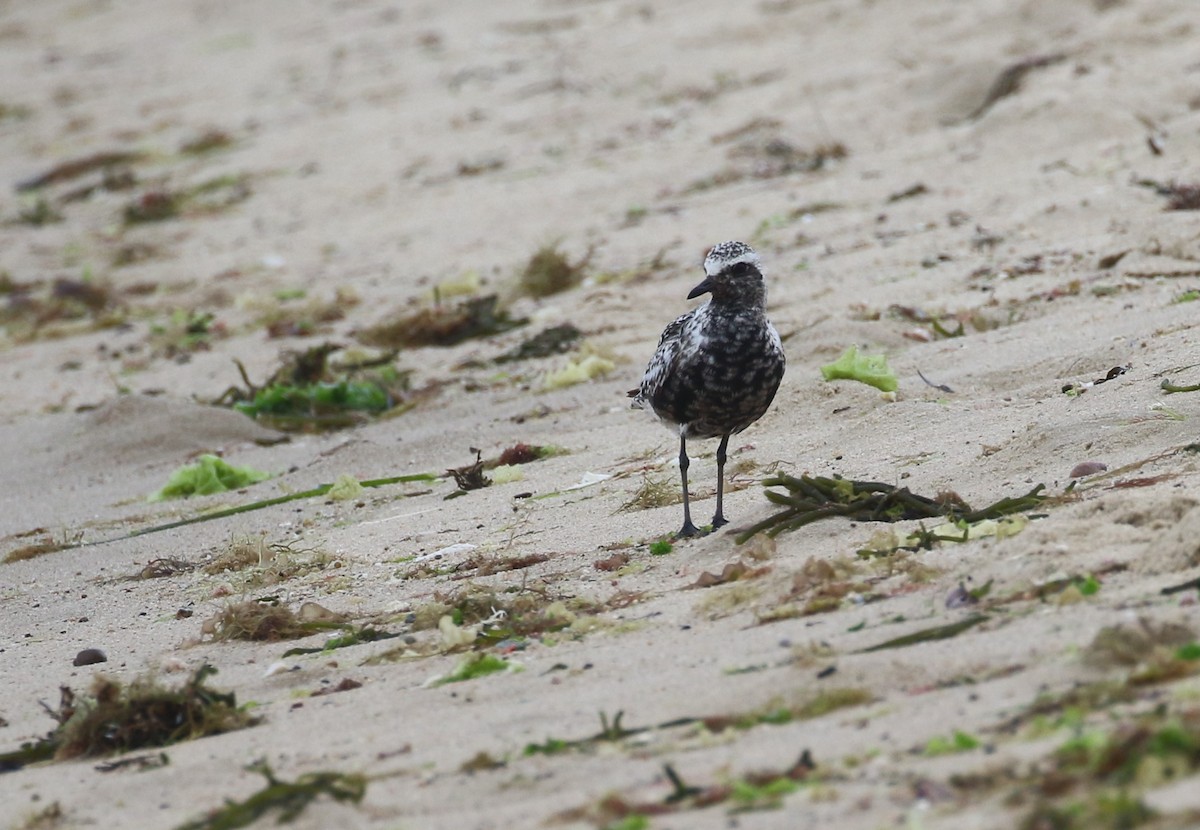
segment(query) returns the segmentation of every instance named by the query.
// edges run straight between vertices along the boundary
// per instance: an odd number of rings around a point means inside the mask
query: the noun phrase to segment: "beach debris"
[[[570,322],[548,328],[495,358],[494,363],[501,364],[552,356],[568,352],[583,336],[582,331]]]
[[[346,628],[345,632],[333,635],[320,647],[306,648],[291,648],[283,653],[284,658],[296,655],[324,653],[364,643],[375,642],[395,638],[402,635],[376,628],[372,626],[355,627],[333,623],[332,627]],[[328,623],[323,628],[331,627]]]
[[[1200,183],[1161,182],[1151,179],[1138,179],[1134,183],[1154,190],[1156,194],[1167,199],[1164,210],[1171,211],[1200,210]]]
[[[886,203],[890,204],[928,194],[931,190],[923,183],[919,182],[907,188],[890,194],[886,199]]]
[[[719,574],[706,571],[701,573],[699,577],[691,584],[685,587],[689,589],[707,588],[736,581],[756,577],[768,571],[770,567],[754,568],[740,561],[726,564]]]
[[[161,578],[168,577],[193,570],[197,567],[196,563],[185,560],[167,557],[157,557],[148,562],[138,573],[130,578],[140,580]]]
[[[1189,385],[1178,385],[1171,383],[1169,379],[1164,379],[1159,387],[1166,393],[1179,393],[1200,391],[1200,383]]]
[[[725,186],[749,179],[767,179],[799,173],[817,172],[834,162],[847,158],[850,152],[844,142],[833,140],[827,140],[808,147],[800,146],[790,140],[782,124],[777,119],[757,118],[739,127],[716,135],[712,140],[717,145],[728,145],[726,156],[730,163],[711,174],[691,182],[681,192],[688,194]],[[717,90],[691,90],[686,94],[706,97],[743,85],[765,82],[767,73],[747,81],[719,81]]]
[[[165,188],[146,190],[125,206],[123,213],[123,221],[125,225],[159,222],[184,216],[199,216],[220,213],[248,199],[252,194],[249,174],[229,174],[208,179],[191,186],[175,189]]]
[[[922,643],[952,638],[965,631],[989,619],[987,615],[977,614],[957,622],[928,628],[906,635],[888,640],[861,650],[859,653],[867,653],[897,648],[901,648]]]
[[[678,504],[682,502],[682,496],[679,486],[672,481],[662,476],[653,476],[643,470],[642,477],[642,482],[632,496],[618,510],[623,512],[647,510]]]
[[[16,186],[17,192],[28,192],[74,179],[96,171],[108,172],[115,168],[127,166],[144,158],[145,153],[130,151],[105,151],[60,163],[42,173],[18,182]]]
[[[907,489],[888,484],[804,475],[797,477],[786,474],[776,474],[763,480],[764,488],[783,487],[787,492],[765,490],[767,499],[785,509],[739,533],[736,540],[740,545],[762,530],[771,536],[826,518],[841,516],[860,521],[894,522],[904,520],[944,517],[955,522],[957,526],[947,540],[960,541],[970,537],[969,525],[987,519],[996,519],[1029,510],[1043,503],[1047,497],[1040,495],[1045,486],[1040,484],[1023,496],[1003,498],[985,508],[974,510],[953,492],[941,493],[934,498],[917,495]]]
[[[541,298],[560,293],[582,283],[594,251],[591,247],[579,261],[572,262],[564,252],[559,249],[559,241],[541,246],[530,258],[518,277],[518,286],[520,293],[533,298]]]
[[[152,754],[124,757],[100,763],[94,766],[95,771],[108,772],[131,768],[139,772],[160,768],[170,765],[169,756],[164,751]],[[25,830],[33,830],[31,827]]]
[[[966,116],[965,121],[976,120],[986,113],[996,102],[1017,92],[1026,76],[1033,71],[1051,66],[1066,60],[1067,56],[1064,52],[1029,57],[1013,63],[1000,72],[989,88],[980,104]]]
[[[597,378],[606,376],[616,368],[616,362],[598,353],[581,350],[577,357],[569,358],[566,364],[557,369],[547,372],[543,377],[540,385],[541,391],[550,391],[576,385]]]
[[[0,771],[10,771],[38,761],[93,757],[170,744],[243,728],[258,723],[259,719],[238,708],[234,694],[216,691],[205,684],[217,670],[206,663],[177,689],[164,688],[151,678],[143,677],[127,685],[98,674],[88,694],[78,696],[67,686],[60,687],[61,699],[57,709],[45,708],[59,725],[44,738],[24,745],[17,751],[0,753]]]
[[[485,488],[493,482],[483,472],[485,464],[482,458],[482,450],[471,446],[470,451],[476,454],[476,461],[458,468],[450,468],[446,471],[452,476],[460,491],[468,491]]]
[[[412,348],[426,346],[453,346],[468,340],[498,334],[528,324],[527,318],[513,318],[499,303],[498,294],[467,298],[455,305],[437,304],[410,312],[397,312],[384,321],[355,333],[355,337],[363,344],[388,349]]]
[[[419,396],[409,395],[409,373],[396,370],[392,364],[395,352],[341,366],[334,366],[328,358],[343,347],[332,343],[324,343],[301,352],[287,352],[283,356],[282,364],[264,385],[258,386],[250,381],[243,365],[234,360],[246,388],[230,387],[212,404],[230,407],[271,428],[287,431],[327,431],[359,425],[370,417],[398,407],[414,405]]]
[[[346,628],[343,615],[335,615],[315,603],[307,602],[302,605],[299,614],[285,605],[279,604],[276,597],[265,597],[258,600],[230,603],[202,624],[201,633],[215,641],[235,640],[274,641],[303,637],[332,628]]]
[[[277,778],[264,759],[245,768],[263,775],[267,781],[265,786],[245,800],[240,802],[227,799],[224,806],[212,810],[205,816],[182,824],[175,830],[230,830],[249,826],[270,812],[278,812],[277,825],[295,820],[318,796],[325,795],[338,802],[360,803],[365,794],[368,779],[360,774],[347,774],[325,771],[303,774],[293,781],[285,781]]]
[[[239,306],[255,313],[255,324],[264,328],[269,338],[296,337],[308,337],[328,331],[331,324],[344,319],[347,310],[361,304],[361,298],[352,288],[339,286],[335,288],[332,296],[315,294],[311,296],[304,290],[279,290],[271,294],[239,299]],[[393,353],[385,359],[390,363]]]
[[[102,663],[107,661],[107,657],[102,650],[95,648],[87,648],[78,652],[73,661],[72,665],[77,667]]]
[[[1069,478],[1073,479],[1085,477],[1106,471],[1109,466],[1103,462],[1095,461],[1085,461],[1077,464],[1073,467],[1069,474]]]
[[[79,278],[62,276],[51,280],[17,281],[0,271],[0,325],[14,342],[20,342],[116,327],[126,322],[129,314],[120,292],[107,280],[95,278],[86,268]]]
[[[750,772],[724,783],[696,786],[688,785],[670,764],[664,764],[663,773],[672,791],[661,800],[645,801],[631,800],[618,793],[611,793],[596,804],[563,812],[556,817],[568,822],[591,821],[598,827],[630,829],[649,827],[649,816],[671,815],[691,810],[705,809],[728,803],[732,812],[779,808],[786,796],[799,790],[802,783],[818,769],[808,750],[804,750],[795,764],[788,768],[779,770],[766,769]]]
[[[363,687],[363,683],[352,678],[346,677],[334,685],[328,685],[314,691],[309,695],[312,697],[325,696],[352,690]]]
[[[887,365],[886,356],[882,354],[874,355],[859,354],[857,345],[850,345],[837,361],[821,367],[822,376],[827,381],[838,379],[853,380],[867,384],[886,392],[894,392],[898,387],[898,383],[895,375]]]
[[[917,373],[921,380],[929,386],[938,390],[949,394],[953,394],[954,390],[946,384],[937,384],[931,381],[918,369]]]
[[[1116,266],[1132,249],[1125,249],[1101,257],[1097,262],[1097,268],[1101,270],[1107,270]]]
[[[227,149],[233,145],[234,139],[227,131],[217,128],[210,128],[181,143],[179,152],[186,155],[204,155],[219,150]]]
[[[166,484],[147,499],[152,502],[198,495],[207,495],[240,489],[269,478],[271,474],[259,471],[249,467],[232,465],[216,455],[204,454],[199,457],[195,463],[183,466],[172,473]]]
[[[424,685],[428,687],[434,687],[451,683],[467,681],[499,672],[515,673],[523,670],[523,666],[519,663],[493,654],[482,652],[478,652],[465,656],[454,669],[445,675],[439,675],[429,679]]]
[[[929,757],[966,752],[979,748],[982,744],[979,738],[963,731],[955,729],[950,737],[936,736],[928,740],[922,750],[922,754]]]
[[[1112,380],[1126,373],[1132,368],[1132,364],[1128,364],[1123,366],[1117,366],[1112,368],[1102,377],[1087,382],[1066,384],[1062,388],[1062,392],[1072,397],[1080,395],[1088,389]]]

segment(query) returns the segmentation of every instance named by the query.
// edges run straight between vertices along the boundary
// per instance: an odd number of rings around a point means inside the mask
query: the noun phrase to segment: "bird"
[[[766,289],[764,269],[757,253],[747,244],[729,240],[711,247],[704,260],[705,278],[688,293],[689,300],[709,293],[709,301],[678,317],[663,330],[655,352],[647,366],[639,387],[628,392],[633,409],[650,409],[663,425],[680,436],[679,464],[683,496],[684,522],[676,538],[696,536],[702,533],[692,521],[688,490],[687,439],[721,438],[716,455],[718,476],[713,531],[728,523],[723,511],[724,469],[730,437],[744,430],[768,412],[785,372],[785,356],[779,334],[765,314]]]

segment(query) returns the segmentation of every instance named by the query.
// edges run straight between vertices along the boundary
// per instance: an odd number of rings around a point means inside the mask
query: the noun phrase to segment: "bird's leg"
[[[693,523],[690,514],[690,509],[687,478],[687,472],[690,462],[686,453],[686,438],[681,433],[680,440],[680,448],[679,465],[681,473],[684,514],[684,523],[676,538],[681,538],[699,535],[700,531]]]
[[[723,516],[723,510],[724,468],[727,456],[726,452],[730,434],[723,435],[716,453],[717,467],[717,496],[716,511],[712,521],[713,531],[728,523],[728,520]]]

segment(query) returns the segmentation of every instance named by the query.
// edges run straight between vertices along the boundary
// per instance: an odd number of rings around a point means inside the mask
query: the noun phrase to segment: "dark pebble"
[[[93,648],[89,648],[79,651],[73,662],[73,666],[83,666],[107,662],[107,658],[103,651]]]

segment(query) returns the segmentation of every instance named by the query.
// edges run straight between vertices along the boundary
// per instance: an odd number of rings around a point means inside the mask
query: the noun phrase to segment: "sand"
[[[1196,675],[1130,686],[1172,625],[1196,639],[1196,591],[1160,592],[1200,576],[1199,393],[1165,394],[1161,382],[1200,383],[1200,302],[1179,302],[1200,287],[1198,214],[1172,210],[1153,184],[1196,182],[1200,135],[1195,16],[1189,0],[671,3],[79,2],[0,3],[0,274],[29,291],[6,290],[0,336],[0,555],[37,542],[90,543],[0,565],[0,751],[47,734],[62,685],[85,693],[96,674],[177,685],[206,663],[261,725],[168,747],[169,766],[100,772],[97,760],[55,761],[0,774],[0,825],[177,828],[263,786],[246,764],[264,758],[282,780],[322,771],[368,776],[361,804],[316,800],[292,826],[410,828],[607,827],[622,817],[600,803],[668,808],[667,766],[709,794],[759,771],[778,778],[807,751],[816,768],[770,809],[737,812],[737,800],[675,804],[645,827],[1011,828],[1049,806],[1098,803],[1110,783],[1090,778],[1066,793],[1038,787],[1073,731],[1053,705],[1035,729],[1031,706],[1109,680],[1129,695],[1082,707],[1082,728],[1109,735],[1160,708],[1155,724],[1196,710]],[[729,238],[753,243],[768,269],[769,312],[785,339],[789,369],[772,410],[730,445],[739,483],[725,500],[732,527],[653,556],[649,547],[679,527],[680,506],[627,509],[646,481],[675,485],[675,439],[627,401],[663,325],[686,308],[706,247]],[[402,349],[395,363],[424,394],[404,414],[275,444],[276,432],[210,402],[247,375],[262,383],[287,353],[327,341],[358,349],[356,334],[471,274],[528,326],[453,346]],[[833,519],[739,547],[735,532],[771,514],[758,481],[773,470],[879,481],[928,495],[952,491],[977,507],[1034,488],[1059,497],[1083,461],[1107,465],[1046,506],[1019,533],[865,561],[855,555],[881,531],[919,527]],[[524,670],[431,686],[463,658],[419,622],[470,588],[576,611],[575,625],[495,649]],[[283,659],[286,648],[321,646],[325,633],[290,642],[215,642],[202,625],[231,603],[269,595],[294,610],[306,601],[410,639],[408,657],[399,638]],[[547,391],[543,382],[570,354],[499,366],[490,361],[544,328],[572,322],[613,370],[585,383]],[[249,581],[263,569],[133,579],[158,558],[200,567],[246,540],[318,564],[273,586]],[[276,475],[240,491],[158,504],[145,498],[203,451]],[[693,721],[542,754],[527,745],[592,737],[620,712],[625,730],[838,700],[857,704],[783,723],[724,730]],[[442,478],[375,488],[345,502],[316,497],[131,538],[130,532],[332,482],[420,474]],[[455,497],[447,471],[521,442],[567,451],[520,468],[524,478]],[[519,297],[516,278],[535,251],[552,244],[587,266],[584,284],[546,298]],[[1194,759],[1179,781],[1143,771],[1131,793],[1179,827],[1200,824]],[[56,279],[107,287],[111,307],[73,319],[32,320],[23,298],[47,298]],[[886,355],[900,382],[895,396],[818,372],[851,344]],[[22,193],[14,187],[64,162],[103,152],[138,153],[105,182],[99,172]],[[345,312],[308,336],[267,336],[267,311],[314,300]],[[209,182],[214,188],[166,220],[125,225],[126,206]],[[715,442],[691,445],[696,517],[712,510]],[[866,653],[880,642],[981,614],[987,618],[949,639]],[[1121,660],[1092,643],[1109,626],[1150,633]],[[752,574],[728,586],[688,587],[738,561]],[[184,336],[187,313],[213,315],[200,347]],[[980,744],[942,755],[928,749],[959,731]],[[204,154],[180,149],[214,130],[229,143]],[[104,650],[104,665],[73,667],[77,651]],[[959,587],[989,590],[980,602],[947,602]],[[40,199],[61,221],[32,223]],[[796,616],[825,586],[834,600]],[[618,553],[629,557],[618,571],[595,566]],[[348,678],[362,686],[312,698]],[[486,575],[484,562],[526,565]]]

